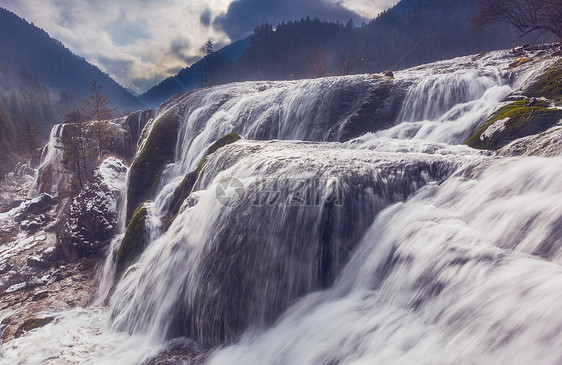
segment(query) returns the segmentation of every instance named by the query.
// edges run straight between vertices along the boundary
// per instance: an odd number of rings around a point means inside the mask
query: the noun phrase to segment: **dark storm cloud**
[[[101,65],[102,64],[105,71],[114,77],[116,75],[128,74],[131,70],[134,64],[134,62],[130,60],[117,59],[105,57],[100,56],[98,59]]]
[[[208,8],[204,10],[200,17],[200,23],[206,27],[210,26],[211,22],[211,12]]]
[[[317,17],[324,20],[336,20],[345,21],[352,19],[357,22],[364,20],[360,15],[344,7],[338,3],[334,3],[327,0],[238,0],[231,3],[228,8],[227,12],[217,17],[213,23],[215,27],[224,31],[233,40],[241,39],[251,33],[255,26],[268,22],[273,25],[275,25],[283,20],[297,19],[308,16],[312,18]]]
[[[190,47],[190,42],[188,39],[184,38],[176,38],[171,42],[170,47],[170,52],[174,55],[179,58],[183,58],[185,53]]]

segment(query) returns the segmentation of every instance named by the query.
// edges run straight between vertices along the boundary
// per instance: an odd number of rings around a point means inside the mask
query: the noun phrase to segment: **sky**
[[[398,2],[398,0],[124,0],[108,0],[0,0],[0,7],[4,7],[46,31],[50,36],[59,40],[72,51],[109,74],[122,85],[138,93],[143,92],[166,77],[173,75],[183,68],[192,64],[202,57],[204,44],[210,39],[215,45],[215,49],[250,35],[255,26],[266,22],[275,25],[282,20],[296,19],[307,16],[346,22],[352,18],[357,25],[370,19]]]

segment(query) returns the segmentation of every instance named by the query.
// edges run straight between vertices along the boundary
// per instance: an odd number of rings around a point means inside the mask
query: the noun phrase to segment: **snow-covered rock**
[[[84,186],[81,192],[73,201],[70,207],[68,215],[63,227],[57,247],[62,258],[71,259],[93,256],[103,252],[108,240],[116,233],[119,223],[119,203],[123,198],[127,169],[121,161],[114,157],[109,157],[101,163],[95,172],[91,182]]]
[[[503,156],[516,156],[520,155],[529,156],[541,156],[545,157],[562,156],[562,126],[556,126],[543,133],[536,135],[525,137],[514,141],[498,151],[498,155]]]

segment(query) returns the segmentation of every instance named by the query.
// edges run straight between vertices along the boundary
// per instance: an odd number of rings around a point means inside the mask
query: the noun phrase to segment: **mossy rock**
[[[531,97],[543,97],[560,102],[562,102],[562,59],[561,59],[548,68],[538,79],[538,80],[529,87],[526,94]]]
[[[132,217],[129,223],[124,237],[119,248],[116,260],[116,269],[114,279],[115,282],[119,280],[124,271],[138,258],[145,248],[147,244],[146,229],[146,224],[147,210],[144,204],[140,204],[134,212]]]
[[[170,211],[174,216],[178,213],[182,203],[190,194],[198,178],[199,172],[195,170],[187,174],[182,181],[179,186],[175,190],[170,203]]]
[[[172,110],[159,119],[153,127],[151,132],[147,137],[144,147],[132,163],[129,176],[127,199],[127,222],[131,218],[134,209],[141,203],[152,198],[156,191],[162,174],[166,165],[173,161],[179,125],[179,119]]]
[[[532,100],[520,100],[512,103],[501,108],[481,127],[469,138],[465,142],[468,146],[479,149],[496,150],[519,138],[544,132],[562,119],[562,110],[549,108],[549,102],[534,99]]]
[[[229,133],[216,141],[209,147],[207,151],[206,156],[211,154],[215,152],[219,149],[227,145],[235,142],[241,139],[240,135],[239,135],[235,133]]]
[[[19,337],[25,333],[34,329],[42,327],[51,322],[54,320],[54,317],[46,317],[44,318],[31,318],[26,320],[18,329],[15,334],[15,337]]]

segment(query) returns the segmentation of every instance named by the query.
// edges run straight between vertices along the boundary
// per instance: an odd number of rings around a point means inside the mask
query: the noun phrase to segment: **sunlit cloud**
[[[209,40],[217,44],[225,44],[251,33],[253,27],[263,20],[274,24],[281,20],[309,15],[345,21],[350,18],[361,19],[371,18],[397,1],[387,0],[237,0],[235,4],[230,0],[125,0],[117,2],[106,0],[93,1],[83,0],[0,0],[0,6],[4,7],[47,31],[52,37],[60,40],[71,50],[102,69],[124,86],[138,92],[144,91],[159,81],[194,63],[203,55],[202,47]],[[237,9],[242,8],[246,11],[241,19]],[[244,7],[253,1],[254,7]],[[293,9],[288,9],[285,5],[290,3]]]

